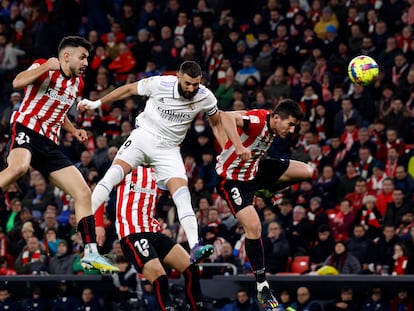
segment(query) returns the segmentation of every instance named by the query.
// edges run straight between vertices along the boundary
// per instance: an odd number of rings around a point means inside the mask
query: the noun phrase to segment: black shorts
[[[286,172],[289,167],[290,163],[290,159],[277,159],[267,158],[260,161],[258,170],[257,174],[255,178],[257,185],[257,190],[264,189],[271,190],[271,186],[280,179],[281,176]]]
[[[274,183],[285,173],[289,166],[290,162],[288,159],[272,159],[264,159],[260,161],[258,171],[254,180],[248,181],[241,181],[229,180],[219,177],[219,181],[217,190],[221,197],[225,199],[233,213],[235,214],[246,206],[253,205],[254,196],[256,191],[262,189],[271,190]]]
[[[177,243],[173,240],[162,233],[159,232],[155,233],[144,232],[146,233],[138,233],[132,234],[126,237],[121,239],[120,243],[124,254],[128,261],[134,264],[135,268],[141,273],[145,264],[149,261],[153,259],[158,258],[162,262],[166,256]]]
[[[30,165],[35,169],[39,171],[47,180],[50,174],[50,173],[74,164],[63,154],[58,145],[46,137],[35,132],[19,123],[14,123],[11,128],[11,133],[10,150],[18,148],[24,148],[30,151],[32,156]]]

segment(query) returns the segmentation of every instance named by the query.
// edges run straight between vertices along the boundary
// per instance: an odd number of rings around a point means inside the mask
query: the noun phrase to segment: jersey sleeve
[[[245,116],[243,118],[245,123],[248,123],[248,126],[245,124],[244,128],[248,127],[244,131],[250,135],[254,135],[256,136],[260,134],[264,127],[267,120],[267,114],[268,114],[266,110],[252,110],[247,112]]]
[[[43,64],[47,62],[47,60],[45,59],[38,59],[34,61],[31,66],[27,69],[28,71],[31,70],[35,69],[39,67]],[[44,80],[49,74],[49,72],[46,72],[40,76],[41,80]]]
[[[213,94],[209,91],[209,93],[207,97],[205,99],[206,103],[206,107],[204,110],[209,117],[212,116],[218,112],[217,101],[217,100]]]
[[[138,93],[138,95],[145,96],[151,96],[152,93],[158,89],[159,89],[160,81],[160,76],[152,76],[154,77],[145,78],[138,81],[137,89]]]

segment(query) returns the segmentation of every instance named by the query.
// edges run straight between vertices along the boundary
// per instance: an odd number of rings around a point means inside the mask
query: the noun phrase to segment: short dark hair
[[[192,78],[194,78],[198,77],[202,75],[202,71],[200,66],[197,62],[193,61],[186,61],[181,64],[179,69],[179,73],[188,75]]]
[[[282,99],[274,109],[272,113],[273,116],[277,114],[282,118],[280,119],[287,119],[290,115],[298,121],[302,120],[304,118],[304,114],[300,108],[300,107],[297,102],[291,99]]]
[[[61,41],[58,47],[58,53],[60,53],[64,48],[69,47],[82,47],[89,51],[92,51],[93,47],[91,43],[84,38],[79,36],[65,36]]]

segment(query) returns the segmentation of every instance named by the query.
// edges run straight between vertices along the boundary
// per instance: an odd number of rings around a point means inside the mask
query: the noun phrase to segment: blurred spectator
[[[382,187],[380,192],[377,192],[377,207],[381,214],[384,218],[384,224],[387,224],[385,218],[385,214],[387,209],[387,205],[393,202],[397,205],[399,206],[404,203],[403,202],[404,196],[401,196],[399,192],[394,194],[394,186],[393,179],[388,177],[384,178],[384,179],[380,178],[379,180],[382,181]],[[382,165],[381,169],[385,169],[384,165],[383,167]],[[385,171],[384,174],[385,176]]]
[[[50,306],[45,294],[41,287],[40,287],[35,286],[31,291],[31,293],[30,297],[20,300],[21,310],[24,311],[34,311],[32,310],[40,311],[44,311],[49,310]]]
[[[105,136],[101,135],[96,137],[95,144],[96,142],[96,147],[95,151],[93,155],[93,162],[97,169],[102,173],[104,172],[104,168],[107,167],[109,161],[108,156],[108,138]]]
[[[172,70],[176,68],[171,66],[170,61],[170,53],[173,47],[174,43],[172,32],[171,28],[167,26],[163,26],[161,29],[161,38],[153,44],[152,48],[151,55],[155,62],[158,64],[159,70],[163,71],[166,70]]]
[[[264,87],[265,93],[267,98],[270,98],[274,100],[278,100],[280,98],[285,98],[289,97],[290,91],[290,87],[287,82],[284,69],[282,66],[278,66],[273,73],[267,79]]]
[[[298,205],[293,208],[293,218],[291,223],[287,225],[286,232],[290,245],[291,253],[293,257],[298,256],[308,255],[309,249],[309,245],[311,241],[313,236],[312,231],[312,225],[306,216],[306,209],[302,206]]]
[[[122,310],[134,310],[137,308],[139,299],[142,294],[141,283],[138,277],[137,271],[135,269],[127,260],[124,256],[120,256],[116,258],[116,263],[120,270],[120,272],[112,275],[113,283],[115,287],[115,293],[119,302],[117,305],[117,309]]]
[[[16,310],[17,307],[15,302],[6,286],[2,285],[0,287],[0,309],[3,310],[9,310],[13,311]]]
[[[288,259],[291,253],[290,250],[289,242],[285,236],[284,231],[281,226],[277,221],[273,221],[269,223],[267,229],[267,233],[263,241],[265,253],[265,260],[266,272],[273,274],[280,272],[287,272]]]
[[[225,77],[225,82],[219,85],[214,94],[215,94],[216,97],[218,101],[218,105],[220,109],[225,110],[231,110],[231,104],[233,100],[233,94],[235,90],[235,87],[239,86],[239,82],[235,81],[233,69],[230,68],[226,70]]]
[[[339,274],[356,274],[360,273],[361,269],[361,265],[356,257],[351,254],[348,250],[346,243],[343,241],[336,241],[332,254],[327,257],[324,263],[324,265],[332,266],[337,270]]]
[[[108,69],[113,73],[114,77],[114,82],[117,84],[124,83],[126,80],[127,74],[134,69],[136,65],[136,61],[132,53],[129,48],[125,43],[121,42],[118,47],[119,51],[118,55],[114,58],[112,60],[108,65]]]
[[[406,274],[414,274],[414,227],[411,227],[410,232],[410,236],[406,239],[403,241],[406,248],[407,249],[408,259],[406,270],[405,269]]]
[[[373,173],[373,169],[376,163],[376,161],[372,155],[371,150],[368,146],[360,146],[358,152],[358,159],[359,159],[355,164],[356,167],[358,171],[358,173],[362,178],[366,180],[371,177]],[[353,146],[354,146],[356,142],[354,140]],[[350,152],[350,154],[352,150],[352,146]],[[359,136],[359,132],[358,130],[358,134]]]
[[[404,200],[404,194],[402,189],[397,188],[392,191],[392,195],[393,201],[387,204],[386,209],[384,215],[384,225],[391,225],[397,228],[402,222],[402,215],[408,210],[413,210],[413,205],[411,200]]]
[[[369,150],[369,155],[373,157],[373,155],[375,155],[377,148],[376,144],[371,141],[370,138],[370,134],[368,129],[366,128],[360,128],[357,135],[357,139],[353,144],[349,152],[352,159],[357,159],[362,160],[360,155],[359,153],[362,147],[368,148]],[[375,161],[370,160],[369,164],[370,166],[372,161],[375,166]],[[370,175],[370,173],[368,177],[364,176],[361,177],[368,178]],[[371,171],[369,170],[368,170],[368,174]]]
[[[135,40],[130,43],[129,47],[134,59],[136,60],[135,68],[134,69],[138,72],[145,70],[146,63],[151,57],[151,50],[153,43],[151,40],[149,31],[145,28],[143,28],[138,30]]]
[[[391,311],[408,310],[413,310],[414,306],[414,301],[412,297],[408,294],[408,290],[404,287],[400,286],[397,289],[396,294],[392,299],[390,302],[390,306],[389,310]]]
[[[51,258],[49,265],[49,270],[51,274],[72,274],[74,273],[73,269],[73,265],[76,255],[69,251],[68,250],[68,243],[64,240],[59,240],[57,248],[57,254]]]
[[[403,100],[403,98],[399,97],[395,97],[391,100],[391,104],[387,111],[385,111],[383,119],[388,129],[389,128],[395,128],[396,132],[405,137],[406,133],[409,133],[409,130],[408,130],[410,114],[405,107]]]
[[[410,232],[412,227],[414,227],[414,209],[412,208],[411,208],[401,212],[401,224],[397,227],[396,228],[396,234],[403,240],[404,240],[410,237]]]
[[[99,301],[95,296],[92,290],[92,289],[87,287],[82,290],[81,297],[81,301],[80,305],[76,310],[94,311],[98,311],[102,310],[103,307]]]
[[[399,138],[397,130],[393,127],[390,127],[386,129],[386,141],[382,142],[379,146],[376,154],[375,157],[377,160],[385,162],[387,160],[387,156],[389,149],[394,148],[396,149],[399,156],[403,157],[405,153],[405,143]],[[392,125],[395,126],[395,124]]]
[[[339,184],[339,177],[335,173],[333,167],[329,165],[325,165],[322,169],[321,175],[314,183],[313,188],[316,192],[321,193],[321,204],[328,209],[335,207],[337,201],[337,197]]]
[[[60,241],[61,240],[57,238],[57,229],[53,227],[49,228],[47,228],[45,234],[44,233],[44,238],[41,242],[45,247],[46,252],[50,258],[54,257],[57,254]]]
[[[279,222],[284,230],[285,230],[290,223],[292,223],[293,219],[293,206],[291,200],[287,199],[282,199],[278,206],[277,205],[276,213],[278,222]]]
[[[347,120],[352,118],[355,122],[355,123],[359,128],[362,124],[362,118],[360,114],[353,106],[353,104],[351,98],[347,97],[346,97],[342,99],[341,104],[341,110],[337,113],[336,113],[334,121],[334,130],[333,134],[338,137],[342,135],[344,133],[345,129],[345,125]]]
[[[307,216],[313,227],[313,233],[314,238],[312,239],[316,240],[318,232],[318,228],[319,228],[323,225],[328,225],[329,221],[328,216],[322,204],[322,199],[319,197],[314,197],[310,199],[309,208],[308,213],[307,211]]]
[[[336,136],[332,136],[329,143],[327,152],[324,155],[324,162],[332,167],[335,171],[339,172],[343,172],[348,162],[349,156],[344,143],[341,142],[340,138]],[[320,166],[320,169],[324,168]]]
[[[395,187],[403,190],[404,195],[406,199],[410,199],[412,196],[414,192],[414,180],[412,176],[408,174],[405,166],[400,164],[396,167],[395,172],[394,183]]]
[[[234,255],[233,249],[232,245],[228,242],[227,241],[222,244],[221,249],[221,254],[214,261],[214,263],[218,263],[223,264],[223,265],[214,269],[214,275],[235,275],[231,266],[227,266],[224,264],[228,263],[233,265],[237,268],[236,270],[236,274],[240,274],[243,273],[243,268],[240,261],[238,257]],[[203,276],[205,276],[206,269],[204,267],[203,272]]]
[[[53,191],[50,185],[46,181],[43,177],[35,179],[33,186],[33,190],[28,191],[28,192],[22,199],[22,203],[24,207],[29,207],[32,212],[33,217],[36,219],[41,219],[42,215],[45,210],[47,205],[55,203],[55,199]]]
[[[47,255],[44,248],[36,237],[33,236],[27,239],[27,244],[17,258],[15,264],[15,269],[18,274],[38,274],[43,273],[48,271],[47,262]]]
[[[391,275],[403,275],[405,274],[405,270],[407,266],[408,258],[407,250],[404,244],[402,243],[396,243],[394,246],[394,251],[393,256],[394,264]]]
[[[361,273],[370,274],[375,273],[375,268],[374,264],[375,260],[374,256],[375,254],[375,246],[373,241],[367,234],[365,229],[363,225],[359,224],[355,224],[352,237],[348,241],[347,246],[350,254],[356,257],[359,261],[361,265],[362,269]]]
[[[377,200],[376,196],[372,195],[366,195],[362,201],[362,208],[357,212],[355,220],[355,224],[359,224],[363,225],[367,233],[368,237],[374,240],[380,236],[382,232],[383,226],[383,221],[382,216],[376,206],[376,202]]]
[[[371,177],[367,180],[367,187],[369,192],[377,195],[381,193],[383,188],[383,182],[387,177],[385,173],[385,167],[383,163],[379,161],[376,161],[375,165],[373,168],[373,173]]]
[[[291,306],[294,301],[292,300],[294,300],[290,291],[285,289],[282,289],[280,292],[278,302],[279,300],[279,308],[281,308],[281,310],[289,310],[289,308],[293,308]]]
[[[259,83],[261,80],[260,72],[253,65],[253,57],[250,55],[245,55],[243,58],[243,67],[236,72],[235,79],[239,84],[243,85],[250,76],[253,76]]]
[[[358,310],[359,306],[358,302],[354,296],[354,291],[352,287],[343,287],[340,292],[340,296],[333,302],[324,305],[326,311],[347,311]]]
[[[122,13],[120,17],[119,18],[119,23],[121,27],[121,30],[126,36],[125,40],[128,44],[132,41],[136,34],[136,29],[138,29],[138,17],[135,8],[132,4],[133,3],[125,2],[122,5]]]
[[[350,200],[343,199],[339,204],[339,210],[336,212],[334,217],[330,219],[330,225],[332,229],[335,241],[342,240],[346,240],[349,238],[355,219],[355,214],[352,210],[352,206]]]
[[[61,280],[57,286],[57,293],[50,301],[51,310],[60,310],[64,311],[75,310],[80,304],[80,299],[75,296],[71,291],[71,288],[69,288],[69,284],[64,280]]]
[[[293,308],[293,310],[303,310],[307,309],[311,311],[321,311],[323,310],[323,306],[317,301],[313,298],[310,291],[308,287],[302,286],[297,289],[296,300],[297,301],[291,304],[291,308]]]
[[[388,274],[390,269],[394,263],[393,257],[395,244],[400,242],[402,240],[396,235],[396,231],[394,227],[385,225],[383,229],[382,235],[375,241],[375,245],[376,253],[375,257],[377,260],[377,265],[376,267],[377,273],[383,274]]]
[[[355,184],[354,191],[349,193],[345,195],[344,199],[348,199],[352,204],[352,208],[355,213],[358,213],[361,209],[363,205],[363,201],[365,197],[369,195],[369,192],[367,191],[367,187],[365,179],[361,177],[358,177]]]
[[[351,162],[347,162],[346,165],[345,170],[345,174],[343,174],[340,178],[338,190],[337,194],[339,200],[343,198],[348,194],[353,192],[354,191],[357,180],[360,178],[356,170],[356,169],[355,165]]]
[[[333,238],[332,231],[328,225],[321,224],[317,231],[318,238],[315,240],[310,248],[309,254],[310,268],[313,271],[315,271],[322,267],[326,259],[333,253],[334,247],[335,242]]]
[[[387,311],[388,309],[388,305],[389,305],[386,300],[382,296],[382,291],[381,287],[377,286],[373,286],[375,287],[372,287],[369,293],[367,298],[363,300],[360,311],[371,311],[376,310]]]
[[[16,271],[13,268],[9,267],[9,264],[7,258],[4,256],[0,256],[0,276],[7,276],[16,275]]]
[[[230,311],[239,311],[244,310],[255,311],[259,311],[260,309],[256,301],[250,297],[249,292],[245,289],[238,289],[237,291],[236,298],[235,302],[234,302],[229,310]]]

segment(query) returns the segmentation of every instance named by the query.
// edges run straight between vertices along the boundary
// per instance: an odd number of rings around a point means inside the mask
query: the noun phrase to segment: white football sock
[[[195,244],[199,241],[198,230],[198,226],[196,218],[191,203],[191,196],[188,187],[183,186],[178,189],[177,190],[172,197],[177,209],[178,219],[185,232],[190,248],[193,248]]]

